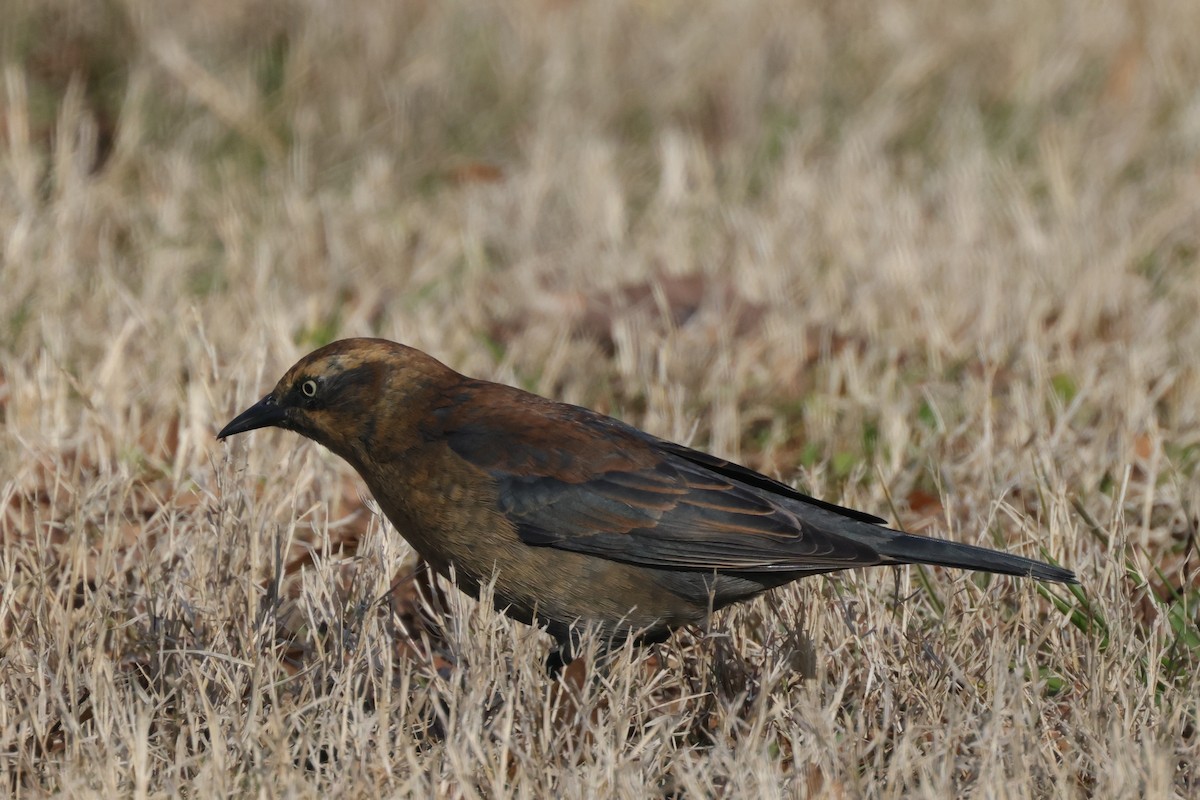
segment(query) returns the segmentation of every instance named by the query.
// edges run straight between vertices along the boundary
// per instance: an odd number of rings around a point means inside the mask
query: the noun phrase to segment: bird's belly
[[[424,497],[401,504],[386,503],[375,493],[383,511],[404,538],[439,574],[452,579],[467,592],[477,597],[481,586],[491,583],[495,606],[516,619],[546,623],[557,632],[584,623],[595,623],[603,634],[619,636],[648,631],[652,637],[679,626],[703,621],[710,607],[706,593],[682,582],[680,575],[549,547],[537,547],[523,543],[503,514],[480,504],[466,503],[456,506]]]
[[[655,638],[676,627],[702,621],[708,613],[707,598],[700,600],[671,591],[667,582],[657,578],[660,571],[571,552],[521,544],[514,558],[497,560],[494,586],[496,605],[519,617],[534,615],[560,629],[588,623],[594,623],[602,634],[621,637],[637,634]]]

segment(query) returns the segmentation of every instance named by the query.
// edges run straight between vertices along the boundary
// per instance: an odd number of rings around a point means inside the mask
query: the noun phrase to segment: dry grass
[[[35,796],[806,796],[1194,796],[1199,783],[1196,480],[1200,451],[1200,5],[1176,2],[689,2],[685,0],[299,3],[7,1],[0,43],[0,443],[0,793]],[[420,622],[408,591],[386,602],[408,548],[370,512],[345,464],[293,435],[266,432],[223,446],[212,435],[301,354],[333,337],[382,334],[429,351],[459,369],[601,409],[655,432],[735,457],[831,499],[889,515],[908,528],[1060,560],[1081,573],[1083,592],[939,571],[883,570],[808,581],[731,612],[653,652],[629,652],[584,684],[577,709],[543,675],[546,638],[451,593],[448,613]]]

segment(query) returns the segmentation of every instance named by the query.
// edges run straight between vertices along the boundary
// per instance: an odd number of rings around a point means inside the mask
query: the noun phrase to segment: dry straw
[[[1198,786],[1196,466],[1200,458],[1200,219],[1200,7],[1192,3],[828,3],[623,0],[333,3],[8,2],[0,48],[0,793],[34,796],[644,797],[1194,796]],[[213,433],[307,349],[343,335],[383,335],[426,350],[459,369],[614,413],[646,430],[740,459],[820,496],[887,515],[913,530],[1060,560],[1080,572],[1082,591],[910,568],[812,579],[595,672],[572,701],[541,670],[548,639],[454,593],[419,599],[402,539],[380,521],[343,463],[293,436],[264,433],[220,446]]]

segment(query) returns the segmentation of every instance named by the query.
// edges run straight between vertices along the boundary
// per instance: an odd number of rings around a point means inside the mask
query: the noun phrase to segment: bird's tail
[[[893,535],[870,543],[874,550],[889,563],[902,564],[926,564],[1027,577],[1045,581],[1075,584],[1079,581],[1073,571],[1036,560],[1008,554],[982,547],[893,531],[887,531]]]

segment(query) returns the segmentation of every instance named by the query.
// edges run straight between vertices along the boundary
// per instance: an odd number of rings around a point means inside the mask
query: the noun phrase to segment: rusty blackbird
[[[348,339],[320,348],[295,364],[268,394],[221,429],[218,439],[268,426],[290,430],[314,440],[348,461],[364,480],[387,518],[433,568],[472,595],[493,577],[496,606],[518,620],[544,625],[560,645],[550,659],[552,669],[570,660],[574,631],[591,622],[612,640],[635,634],[645,641],[662,641],[677,626],[700,622],[712,611],[808,575],[871,565],[928,564],[1076,583],[1071,570],[980,547],[898,532],[884,527],[882,518],[806,496],[790,486],[732,462],[654,436],[600,413],[541,397],[509,386],[462,376],[419,350],[381,339]]]

